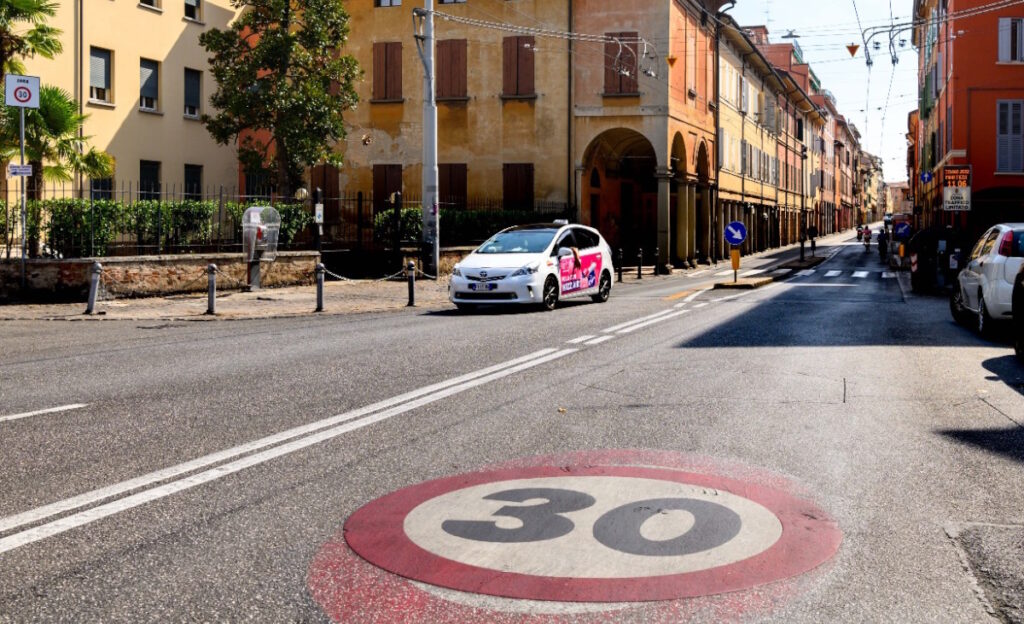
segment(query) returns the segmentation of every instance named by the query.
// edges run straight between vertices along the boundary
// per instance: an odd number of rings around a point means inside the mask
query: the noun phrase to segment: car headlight
[[[462,275],[460,267],[456,265],[456,266],[453,267],[452,271],[452,275],[455,276],[462,277]]]
[[[539,269],[539,262],[522,267],[511,274],[509,277],[517,277],[531,275],[537,273]]]

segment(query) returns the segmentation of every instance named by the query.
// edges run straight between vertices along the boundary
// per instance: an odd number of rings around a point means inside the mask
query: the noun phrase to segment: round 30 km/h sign
[[[804,573],[833,557],[842,535],[828,515],[811,503],[776,486],[672,466],[622,463],[621,451],[583,453],[579,465],[524,464],[439,479],[407,487],[366,504],[347,519],[342,542],[328,543],[315,560],[310,576],[314,594],[330,613],[344,620],[345,606],[357,594],[365,607],[366,592],[388,583],[358,583],[341,568],[354,565],[345,554],[344,544],[372,565],[409,580],[467,595],[565,603],[631,603],[694,598],[747,589]],[[340,590],[337,583],[360,585]],[[616,461],[601,461],[617,453]],[[396,602],[382,597],[382,605]]]

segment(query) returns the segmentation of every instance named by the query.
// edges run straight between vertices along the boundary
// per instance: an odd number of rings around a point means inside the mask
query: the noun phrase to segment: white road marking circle
[[[776,543],[782,534],[782,524],[774,514],[760,504],[727,492],[672,481],[618,476],[569,476],[498,481],[460,489],[429,499],[413,509],[404,520],[404,532],[414,544],[438,556],[472,566],[504,572],[535,576],[608,579],[664,576],[705,570],[741,561],[761,553]],[[500,541],[510,532],[527,528],[525,521],[501,510],[541,510],[552,501],[539,494],[518,502],[501,493],[534,491],[577,492],[594,500],[584,508],[560,513],[542,512],[549,519],[559,515],[571,524],[571,530],[563,535],[530,541]],[[739,523],[735,535],[714,536],[724,514]],[[458,527],[460,522],[486,534],[481,540],[471,532],[461,535],[444,527]],[[616,542],[622,542],[628,551],[635,542],[648,545],[639,552],[623,552]],[[679,546],[688,534],[692,538],[690,547]],[[597,538],[603,529],[610,546]],[[652,503],[659,508],[644,510],[638,508]],[[694,514],[712,516],[700,521]]]

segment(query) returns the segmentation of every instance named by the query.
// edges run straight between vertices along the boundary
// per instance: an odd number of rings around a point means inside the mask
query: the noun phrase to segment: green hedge
[[[28,224],[27,234],[30,241],[44,241],[48,247],[40,250],[43,254],[55,253],[67,258],[90,255],[105,256],[115,242],[124,242],[129,245],[171,252],[190,247],[216,244],[218,232],[225,240],[241,243],[241,218],[246,208],[263,202],[225,202],[223,223],[218,222],[220,205],[217,201],[183,200],[172,201],[142,200],[128,203],[112,200],[66,199],[48,199],[27,202]],[[301,231],[312,223],[312,216],[303,204],[280,204],[273,206],[279,211],[282,220],[278,245],[289,245]],[[5,213],[0,213],[0,232],[6,233]],[[12,224],[17,222],[17,215],[12,215]]]

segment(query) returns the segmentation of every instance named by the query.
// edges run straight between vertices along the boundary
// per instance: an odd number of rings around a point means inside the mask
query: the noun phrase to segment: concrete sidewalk
[[[12,304],[0,306],[0,321],[33,320],[146,320],[203,321],[368,313],[407,309],[408,286],[406,281],[351,280],[347,281],[326,281],[324,291],[324,311],[316,314],[316,290],[314,285],[265,289],[255,292],[243,292],[238,289],[218,288],[215,316],[206,315],[207,293],[193,293],[160,297],[112,299],[98,301],[94,315],[85,315],[86,302],[57,304]],[[448,299],[448,276],[437,280],[417,279],[415,283],[415,306],[423,310],[454,308]],[[658,280],[668,280],[686,277],[687,273],[708,268],[703,265],[694,270],[677,270],[670,276],[653,276],[653,266],[643,267],[643,281],[638,281],[636,266],[623,268],[624,283],[615,283],[615,289]],[[788,254],[799,249],[798,244],[749,255],[747,259],[779,256],[779,263],[794,262]],[[849,231],[819,239],[820,246],[835,244],[851,236]],[[808,261],[816,264],[822,258],[811,260],[808,247]],[[819,247],[819,257],[828,253]]]

